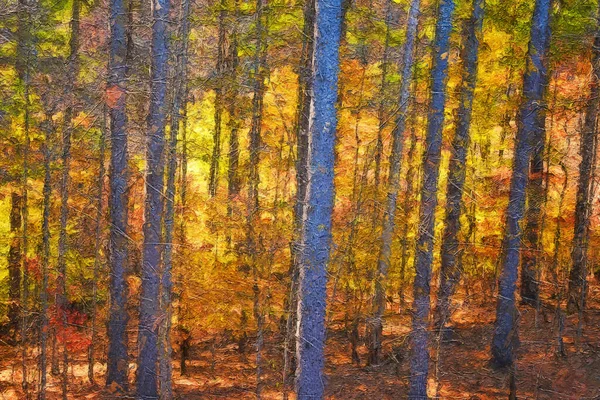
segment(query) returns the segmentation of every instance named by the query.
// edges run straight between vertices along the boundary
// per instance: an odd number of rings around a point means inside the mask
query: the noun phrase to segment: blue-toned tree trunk
[[[397,118],[393,132],[393,139],[392,152],[390,156],[390,164],[388,190],[386,208],[383,218],[377,272],[375,280],[375,294],[373,302],[373,310],[370,323],[369,358],[369,364],[376,365],[381,362],[381,348],[383,325],[382,320],[386,303],[386,281],[390,263],[392,238],[395,226],[395,218],[397,206],[397,197],[400,186],[400,171],[408,108],[410,101],[410,91],[414,69],[413,64],[420,4],[420,0],[413,0],[408,17],[406,39],[404,45],[402,65],[402,81],[400,93]]]
[[[435,211],[437,204],[437,197],[446,94],[446,85],[448,74],[448,59],[455,4],[453,0],[441,0],[438,7],[438,17],[434,42],[433,59],[433,66],[431,72],[431,94],[428,115],[428,122],[426,134],[425,151],[423,159],[423,177],[421,189],[421,200],[415,259],[415,276],[413,288],[414,296],[410,356],[410,367],[411,373],[409,391],[409,399],[426,399],[429,358],[428,345],[428,323],[430,304],[430,285],[435,229]]]
[[[571,255],[573,265],[569,276],[568,295],[568,310],[571,312],[584,310],[587,287],[587,277],[588,273],[587,262],[587,255],[589,244],[590,217],[592,206],[592,184],[595,167],[595,156],[597,149],[598,136],[597,131],[598,109],[600,105],[600,7],[597,17],[597,31],[593,45],[592,60],[592,74],[590,86],[590,95],[587,106],[583,130],[581,136],[580,154],[582,158],[579,168],[580,173],[579,177],[576,201],[573,246]]]
[[[498,366],[510,366],[514,361],[514,348],[517,342],[515,292],[520,258],[522,233],[521,224],[524,216],[526,195],[529,175],[529,163],[532,150],[532,138],[539,126],[544,96],[544,87],[546,68],[545,50],[550,36],[549,24],[551,8],[551,0],[536,0],[532,21],[526,68],[523,84],[523,99],[519,111],[518,126],[514,154],[513,167],[508,206],[506,213],[506,228],[501,262],[503,267],[499,282],[499,289],[496,316],[495,329],[491,349],[493,360]]]
[[[306,196],[306,206],[304,210],[299,260],[300,271],[297,334],[297,368],[296,389],[298,400],[323,398],[325,381],[323,374],[324,357],[327,265],[329,260],[331,239],[331,224],[334,190],[334,150],[337,121],[336,105],[339,64],[339,53],[341,6],[341,0],[317,0],[316,4],[315,33],[309,130],[308,159],[308,182]]]
[[[153,0],[152,50],[150,106],[149,110],[146,155],[146,195],[143,231],[144,235],[138,345],[137,396],[141,399],[156,399],[158,395],[157,384],[158,332],[160,314],[159,297],[162,245],[162,220],[164,201],[164,166],[165,126],[168,107],[166,99],[168,59],[168,36],[167,28],[170,0]]]
[[[189,0],[182,0],[180,7],[179,46],[177,46],[176,67],[176,73],[173,85],[173,92],[170,127],[170,132],[167,155],[166,189],[165,194],[166,200],[164,225],[164,242],[163,267],[161,279],[161,312],[164,316],[164,320],[161,325],[160,340],[159,368],[160,376],[160,396],[162,400],[169,400],[173,397],[171,380],[172,376],[172,353],[170,332],[171,328],[172,310],[171,299],[173,282],[172,275],[175,212],[175,196],[176,192],[175,183],[177,164],[177,147],[181,107],[185,108],[185,88],[187,84],[187,59],[189,40],[189,16],[190,4]]]
[[[127,235],[128,203],[127,183],[128,179],[127,125],[126,108],[127,42],[126,31],[127,13],[124,0],[111,0],[109,13],[110,35],[109,61],[106,98],[110,116],[110,135],[111,147],[109,181],[110,189],[109,205],[110,219],[110,241],[109,248],[110,278],[110,303],[108,329],[108,356],[106,386],[115,386],[125,392],[128,388],[128,370],[127,329],[128,315],[126,307],[127,297],[127,285],[125,279],[125,274],[128,258],[128,240]]]
[[[442,328],[449,318],[450,298],[454,293],[460,279],[462,270],[460,263],[460,255],[464,249],[460,248],[458,238],[462,208],[462,198],[466,174],[466,161],[470,140],[470,130],[473,100],[477,79],[479,40],[482,28],[484,12],[483,8],[484,0],[473,0],[472,17],[465,23],[463,37],[463,44],[461,52],[462,64],[462,84],[459,101],[458,115],[455,134],[452,144],[452,151],[449,168],[449,174],[446,193],[446,212],[444,234],[441,249],[441,282],[438,291],[437,316],[437,326]]]

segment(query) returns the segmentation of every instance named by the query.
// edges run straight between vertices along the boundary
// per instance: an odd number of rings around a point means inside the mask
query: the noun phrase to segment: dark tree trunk
[[[327,274],[326,267],[329,259],[334,188],[334,149],[337,120],[336,109],[337,86],[339,66],[339,53],[341,4],[340,0],[317,0],[316,7],[314,60],[312,73],[308,160],[308,182],[306,194],[306,208],[303,214],[302,237],[299,255],[299,293],[297,335],[297,368],[296,391],[298,399],[303,400],[323,397],[324,388],[322,376],[324,364],[325,312]]]
[[[390,165],[387,201],[382,223],[382,235],[380,241],[379,255],[375,280],[375,293],[373,303],[373,312],[370,323],[369,358],[369,364],[376,365],[381,362],[381,347],[383,327],[383,318],[386,302],[386,281],[390,264],[392,240],[395,226],[395,218],[397,206],[397,197],[400,186],[401,161],[405,136],[406,118],[410,100],[410,90],[412,83],[414,70],[413,65],[419,12],[420,8],[420,0],[412,0],[407,23],[407,30],[403,53],[402,80],[396,123],[393,132],[393,145],[390,157]]]
[[[66,331],[68,320],[67,312],[68,304],[66,282],[67,278],[66,257],[68,249],[67,224],[69,217],[69,182],[71,150],[71,138],[73,131],[72,121],[74,112],[75,100],[74,90],[79,68],[78,60],[80,4],[80,0],[72,0],[72,11],[70,27],[71,33],[69,44],[70,51],[68,60],[65,96],[67,103],[65,110],[62,131],[62,152],[61,156],[62,166],[60,185],[60,222],[58,246],[58,260],[57,264],[58,274],[57,282],[58,296],[57,301],[61,316],[61,330],[63,365],[61,386],[63,399],[67,400],[68,382],[68,356]]]
[[[128,170],[126,98],[126,86],[128,43],[126,30],[128,15],[124,0],[110,0],[109,22],[110,26],[108,79],[107,84],[107,101],[110,117],[110,135],[111,147],[109,181],[110,189],[109,205],[110,223],[109,261],[110,269],[110,301],[108,331],[108,355],[106,385],[114,387],[121,391],[128,391],[128,375],[127,324],[128,320],[127,305],[127,286],[125,275],[128,259],[128,238],[127,234],[128,210],[128,199],[127,184],[129,175]]]
[[[568,299],[567,309],[570,313],[584,309],[587,289],[589,235],[590,225],[590,217],[592,209],[592,189],[598,138],[597,131],[598,109],[600,105],[600,9],[597,17],[598,25],[593,47],[591,63],[592,63],[592,77],[590,85],[590,95],[587,106],[583,128],[581,136],[580,154],[582,158],[579,167],[580,172],[577,191],[575,214],[574,236],[571,256],[573,265],[569,276]]]
[[[413,289],[414,297],[411,339],[410,362],[411,374],[409,392],[409,399],[418,400],[427,398],[427,386],[429,358],[428,343],[428,323],[430,304],[430,287],[434,240],[435,212],[437,201],[438,182],[446,97],[446,84],[448,73],[448,59],[450,47],[450,36],[452,29],[455,4],[453,0],[447,0],[439,2],[435,39],[433,45],[433,66],[431,72],[431,90],[425,146],[425,153],[423,159],[423,177],[421,191],[421,201],[415,259],[415,277]]]
[[[166,98],[167,88],[169,48],[168,31],[167,27],[170,4],[169,0],[153,0],[153,23],[152,28],[150,106],[148,116],[146,157],[147,161],[146,174],[146,194],[143,232],[144,236],[138,343],[139,348],[137,376],[137,396],[141,399],[154,399],[158,397],[158,376],[157,372],[158,354],[158,330],[160,323],[160,301],[161,265],[163,230],[162,220],[164,205],[164,165],[165,129],[168,106]]]
[[[11,195],[11,206],[9,223],[10,225],[10,245],[8,255],[9,295],[8,317],[9,321],[9,328],[12,339],[15,339],[19,328],[19,315],[21,291],[21,265],[22,261],[21,244],[21,231],[22,221],[21,217],[22,211],[22,196],[14,191]]]
[[[536,0],[532,22],[526,69],[523,84],[523,99],[519,112],[519,121],[516,139],[508,207],[506,213],[506,229],[501,260],[503,268],[499,281],[499,288],[494,335],[491,348],[493,360],[498,366],[510,366],[514,361],[514,348],[517,343],[515,293],[520,257],[522,233],[521,224],[525,209],[526,191],[528,183],[530,158],[532,151],[532,140],[541,121],[540,114],[542,110],[544,98],[544,86],[547,62],[544,56],[550,36],[549,24],[551,9],[551,0]]]
[[[164,316],[164,321],[161,325],[160,365],[160,399],[168,400],[173,397],[171,380],[172,374],[172,367],[171,362],[172,352],[170,335],[172,312],[171,300],[172,290],[172,270],[175,212],[175,180],[177,164],[177,146],[181,107],[185,107],[185,88],[187,84],[187,60],[189,36],[189,14],[190,4],[189,0],[182,0],[180,14],[180,36],[181,44],[178,48],[176,63],[176,73],[174,85],[173,102],[171,113],[170,135],[167,156],[167,171],[164,244],[163,267],[161,286],[161,312]]]
[[[51,176],[52,146],[51,141],[54,128],[52,124],[52,115],[47,115],[42,127],[45,135],[43,147],[44,163],[43,203],[42,220],[42,255],[41,259],[42,267],[42,285],[40,295],[41,310],[40,343],[40,384],[39,399],[46,399],[47,373],[47,336],[49,319],[48,316],[48,291],[50,248],[50,228],[49,224],[51,207]]]
[[[531,138],[532,153],[529,170],[529,180],[527,192],[527,207],[525,217],[526,223],[523,237],[524,241],[524,249],[521,261],[521,285],[520,290],[522,303],[537,307],[539,300],[539,279],[541,244],[541,238],[542,232],[540,228],[542,216],[542,207],[544,199],[544,160],[546,136],[546,106],[544,102],[537,116],[539,120]],[[542,86],[545,94],[549,80],[549,74],[545,73],[542,77]],[[542,57],[546,59],[549,53],[550,42],[548,38]]]
[[[92,307],[90,327],[91,329],[91,338],[90,345],[88,349],[88,379],[91,385],[95,386],[94,370],[95,362],[95,345],[97,338],[96,322],[97,318],[98,288],[98,281],[100,274],[101,261],[100,256],[102,242],[104,203],[103,198],[105,173],[106,139],[106,134],[108,130],[107,122],[108,118],[108,109],[104,106],[103,117],[103,125],[100,130],[99,145],[99,157],[98,161],[99,169],[98,173],[97,190],[98,191],[96,205],[96,234],[94,252],[94,260],[92,284]]]
[[[286,323],[286,328],[284,348],[284,364],[283,373],[284,399],[287,399],[287,378],[290,371],[293,357],[290,350],[290,346],[293,342],[297,313],[298,297],[297,292],[299,271],[298,258],[299,241],[301,240],[302,223],[308,178],[308,153],[312,74],[312,68],[314,44],[315,0],[305,0],[304,10],[303,42],[298,75],[299,85],[295,132],[296,132],[296,149],[297,153],[296,166],[296,195],[294,213],[294,236],[292,240],[292,261],[290,273],[290,290],[288,298],[288,313]]]
[[[460,229],[460,221],[462,210],[462,202],[466,173],[466,161],[470,140],[470,129],[474,92],[477,80],[477,74],[479,39],[481,32],[483,20],[483,0],[473,0],[472,16],[464,25],[462,53],[462,84],[459,101],[458,116],[455,134],[452,144],[452,154],[450,159],[449,172],[446,194],[446,208],[445,227],[441,250],[441,281],[438,293],[437,316],[437,326],[441,328],[447,323],[450,317],[450,301],[460,280],[462,269],[460,260],[463,249],[460,247],[458,237]]]
[[[228,126],[230,130],[228,157],[228,202],[227,215],[230,219],[233,214],[233,204],[235,197],[240,193],[240,185],[238,173],[239,157],[239,121],[238,108],[236,103],[238,96],[238,84],[237,80],[239,60],[238,53],[238,34],[237,30],[238,4],[239,0],[235,0],[235,8],[234,13],[235,19],[232,24],[231,41],[229,52],[228,79],[229,77],[228,98],[228,109],[229,119]],[[231,242],[230,235],[227,240]]]
[[[224,73],[225,43],[226,36],[225,23],[226,5],[225,0],[220,0],[219,6],[218,29],[217,55],[216,72],[216,80],[214,110],[214,119],[213,148],[209,173],[209,196],[214,197],[217,193],[219,169],[219,163],[221,155],[221,125],[223,110],[223,93]]]

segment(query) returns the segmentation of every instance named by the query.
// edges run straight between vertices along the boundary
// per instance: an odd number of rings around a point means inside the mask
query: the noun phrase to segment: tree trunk
[[[532,22],[526,69],[523,84],[523,99],[519,112],[519,123],[516,139],[508,207],[506,213],[506,229],[501,260],[503,268],[499,281],[499,288],[494,335],[491,348],[493,360],[498,366],[510,366],[514,361],[514,348],[517,343],[515,293],[520,257],[522,232],[521,225],[525,209],[526,191],[528,183],[529,163],[532,150],[531,140],[539,126],[544,98],[544,85],[547,63],[544,55],[550,35],[549,23],[551,10],[551,0],[536,0]]]
[[[370,323],[369,358],[369,364],[376,365],[381,362],[381,347],[383,327],[383,318],[386,302],[386,281],[390,263],[392,242],[395,225],[395,219],[397,204],[397,197],[400,186],[400,177],[401,163],[405,133],[407,112],[410,101],[410,90],[413,78],[413,65],[419,12],[420,8],[420,0],[412,0],[407,23],[407,30],[403,53],[402,80],[396,123],[393,132],[393,145],[390,157],[390,167],[386,208],[382,223],[382,230],[375,282],[375,291],[372,315]]]
[[[584,124],[581,136],[580,154],[582,158],[579,167],[579,176],[576,201],[574,234],[571,257],[573,265],[569,276],[568,297],[567,309],[570,313],[584,309],[587,287],[589,234],[593,195],[591,188],[593,184],[592,176],[594,175],[598,136],[597,131],[598,109],[600,105],[600,9],[597,18],[597,31],[593,45],[592,58],[592,77],[590,85],[590,95],[586,110]]]
[[[291,368],[293,356],[290,351],[290,346],[293,342],[295,331],[294,327],[297,319],[298,294],[297,294],[299,270],[298,259],[298,249],[301,238],[302,224],[308,179],[308,153],[312,74],[312,67],[314,47],[315,0],[305,0],[304,9],[303,43],[298,74],[299,85],[295,132],[296,132],[296,147],[297,151],[296,168],[296,195],[294,213],[294,236],[292,240],[292,260],[290,274],[290,286],[288,300],[288,313],[286,323],[284,350],[283,384],[284,400],[287,400],[287,377]]]
[[[158,376],[157,372],[158,352],[158,330],[161,318],[159,305],[160,301],[161,265],[163,230],[162,217],[164,206],[164,165],[165,129],[168,106],[166,99],[169,55],[167,27],[170,3],[168,0],[153,0],[153,9],[150,103],[148,118],[148,132],[146,154],[147,161],[146,174],[146,194],[143,231],[144,235],[138,342],[139,347],[137,377],[137,396],[141,399],[154,399],[158,397]]]
[[[92,284],[92,312],[90,325],[91,331],[91,338],[90,345],[88,349],[88,379],[92,387],[96,385],[94,376],[95,354],[95,343],[97,339],[96,323],[97,317],[98,280],[100,275],[100,265],[101,267],[100,253],[102,244],[103,218],[104,208],[103,195],[105,171],[106,137],[106,132],[108,131],[107,120],[108,109],[104,106],[103,117],[103,125],[100,130],[99,145],[99,158],[98,162],[99,168],[97,186],[98,195],[96,205],[97,210],[96,215],[96,234],[94,252],[94,260]]]
[[[74,112],[75,101],[74,88],[79,68],[78,60],[80,4],[79,0],[72,0],[72,11],[70,27],[71,35],[69,43],[70,51],[68,60],[65,96],[67,103],[64,114],[61,161],[62,165],[60,185],[60,222],[58,246],[58,260],[57,265],[58,273],[57,284],[58,294],[57,301],[61,316],[61,330],[63,365],[61,386],[63,399],[67,400],[68,382],[68,364],[67,335],[68,317],[67,313],[68,303],[66,283],[67,276],[66,259],[68,248],[67,226],[69,217],[69,185],[71,138],[73,131],[72,121]]]
[[[217,192],[219,169],[219,163],[221,152],[221,124],[223,108],[223,93],[224,71],[225,43],[226,30],[225,29],[225,21],[226,5],[225,0],[220,0],[219,6],[218,29],[217,57],[216,72],[215,100],[214,105],[214,122],[213,147],[209,175],[209,196],[214,197]]]
[[[325,310],[327,274],[326,269],[329,258],[331,235],[331,224],[334,190],[334,149],[337,120],[336,109],[337,86],[339,66],[340,17],[341,5],[340,0],[316,0],[316,11],[314,60],[312,76],[312,97],[310,110],[308,164],[308,182],[306,196],[306,208],[303,214],[302,237],[299,255],[299,294],[297,336],[297,369],[296,390],[298,399],[302,400],[323,397],[324,387],[322,376],[324,364]]]
[[[438,293],[437,316],[437,327],[443,328],[450,318],[450,301],[460,280],[462,269],[460,260],[463,249],[460,247],[458,237],[460,229],[460,221],[462,210],[462,202],[466,173],[466,161],[470,140],[470,129],[474,92],[477,80],[478,51],[483,19],[483,0],[473,0],[472,16],[464,25],[462,53],[462,84],[459,101],[458,117],[455,134],[452,144],[452,154],[450,159],[449,172],[446,194],[446,208],[445,227],[441,250],[441,281]]]
[[[161,312],[164,316],[164,321],[161,325],[160,339],[161,343],[160,364],[160,399],[169,400],[173,397],[171,380],[172,374],[172,367],[171,362],[172,352],[170,334],[172,314],[171,302],[172,286],[172,270],[173,238],[175,211],[175,179],[177,164],[177,139],[179,128],[181,107],[185,107],[185,88],[187,84],[187,60],[189,37],[189,14],[190,4],[189,0],[182,0],[180,14],[180,34],[181,45],[177,51],[176,70],[171,117],[170,136],[167,157],[167,171],[164,243],[163,266],[161,289]]]
[[[110,221],[109,263],[110,267],[110,301],[108,331],[108,355],[106,385],[124,393],[128,388],[128,350],[127,325],[128,319],[127,306],[127,284],[125,280],[125,274],[128,258],[128,238],[127,234],[128,210],[128,194],[127,189],[128,175],[128,160],[126,122],[126,83],[128,50],[126,28],[128,20],[128,14],[123,0],[111,0],[109,17],[110,31],[109,44],[110,48],[106,99],[110,116],[111,147],[109,181],[110,189],[109,205]]]
[[[22,221],[21,217],[22,211],[22,196],[16,192],[11,192],[11,206],[9,222],[10,226],[10,244],[8,256],[9,294],[9,304],[8,311],[9,327],[11,338],[16,339],[19,326],[19,314],[21,291],[21,265],[22,261],[21,244],[21,231]]]
[[[431,72],[431,94],[429,108],[427,129],[423,162],[423,177],[421,191],[421,201],[415,259],[415,277],[413,289],[414,299],[411,339],[410,362],[411,374],[409,392],[409,399],[418,400],[427,398],[427,386],[429,354],[428,349],[428,323],[430,303],[430,285],[435,229],[435,212],[437,204],[437,193],[446,97],[446,84],[448,72],[449,41],[453,23],[453,14],[455,5],[453,0],[447,0],[439,3],[433,57],[433,66]]]
[[[51,137],[54,129],[52,125],[52,115],[47,115],[42,127],[45,134],[43,148],[44,166],[43,200],[42,223],[42,285],[40,295],[41,310],[40,343],[40,384],[39,399],[46,399],[46,393],[47,377],[46,373],[47,367],[47,336],[49,319],[48,316],[48,291],[50,248],[50,229],[49,225],[51,206],[51,172],[52,150]]]

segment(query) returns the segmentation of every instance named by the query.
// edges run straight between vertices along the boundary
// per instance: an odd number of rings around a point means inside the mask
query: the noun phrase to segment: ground
[[[581,338],[577,337],[577,315],[567,316],[564,333],[565,356],[557,354],[557,325],[555,321],[555,300],[547,297],[537,313],[534,308],[521,306],[519,323],[520,343],[516,373],[517,399],[546,399],[567,400],[600,399],[600,286],[592,285],[590,292],[590,309],[586,311]],[[453,317],[454,330],[439,347],[432,345],[432,360],[430,372],[430,395],[442,399],[507,399],[509,391],[509,372],[492,368],[489,362],[489,345],[493,329],[495,304],[482,289],[480,298],[474,298],[468,302],[460,301]],[[349,339],[340,326],[333,324],[328,336],[327,347],[327,386],[326,395],[328,399],[393,399],[406,398],[409,373],[405,341],[410,323],[410,315],[406,308],[399,314],[395,304],[395,314],[390,307],[385,330],[385,350],[388,356],[384,365],[377,367],[365,367],[366,349],[361,345],[359,351],[363,365],[352,365]],[[235,342],[216,334],[194,341],[187,376],[180,376],[179,364],[174,364],[174,389],[179,399],[254,399],[256,382],[253,347],[248,345],[246,353],[239,353]],[[262,397],[266,399],[281,399],[281,336],[273,333],[265,342]],[[2,341],[0,345],[0,399],[19,399],[24,397],[20,388],[20,360],[18,350]],[[83,353],[76,356],[71,371],[70,386],[70,399],[110,399],[116,396],[88,384],[86,357]],[[56,378],[50,377],[49,399],[58,399],[60,387]],[[97,381],[102,382],[105,365],[97,364]],[[132,380],[135,367],[132,362]],[[439,351],[439,362],[435,363]]]

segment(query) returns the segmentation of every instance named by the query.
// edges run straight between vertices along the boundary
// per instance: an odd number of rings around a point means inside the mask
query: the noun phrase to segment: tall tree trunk
[[[213,147],[209,175],[209,196],[214,197],[217,193],[219,169],[219,164],[221,153],[221,124],[223,109],[223,94],[224,72],[225,45],[226,33],[225,24],[226,4],[225,0],[220,0],[219,5],[218,28],[217,56],[216,71],[215,101],[214,104],[214,122]]]
[[[126,98],[126,87],[128,44],[126,29],[128,16],[124,0],[111,0],[109,18],[110,29],[109,50],[109,62],[106,94],[110,117],[111,148],[109,177],[110,193],[109,201],[110,223],[109,261],[110,267],[110,301],[108,331],[109,340],[106,385],[124,392],[128,390],[128,370],[127,329],[128,315],[126,306],[127,300],[127,284],[125,280],[125,274],[128,258],[128,238],[127,233],[128,211],[128,198],[127,185],[129,173],[128,168]]]
[[[466,173],[466,161],[470,140],[470,129],[474,92],[477,80],[477,71],[479,42],[483,21],[483,0],[473,0],[471,17],[464,25],[462,53],[462,84],[459,101],[458,117],[455,134],[452,144],[452,151],[449,168],[449,174],[446,193],[446,208],[445,227],[441,250],[441,283],[438,291],[437,318],[437,326],[442,328],[449,319],[450,300],[455,291],[461,276],[462,270],[460,263],[460,255],[463,251],[459,244],[460,221],[462,210],[462,202]]]
[[[428,323],[430,304],[430,286],[435,230],[435,212],[437,204],[438,179],[441,154],[444,113],[446,98],[446,85],[448,73],[448,58],[450,47],[450,34],[452,29],[455,4],[453,0],[446,0],[439,3],[433,57],[433,66],[431,72],[431,92],[428,116],[428,122],[425,145],[425,153],[423,159],[423,177],[421,191],[421,201],[415,259],[415,277],[413,289],[414,299],[411,339],[410,360],[411,374],[409,392],[409,399],[427,399],[427,386],[429,354],[428,349]]]
[[[265,0],[257,0],[255,13],[256,27],[256,47],[254,61],[254,80],[252,104],[252,113],[251,126],[249,134],[249,167],[247,209],[246,231],[247,249],[250,261],[254,283],[253,288],[253,315],[257,324],[256,357],[256,398],[261,399],[262,381],[261,371],[262,363],[263,329],[264,319],[260,302],[259,272],[257,263],[259,249],[257,243],[256,233],[254,229],[259,213],[259,169],[263,108],[266,53],[264,17]]]
[[[148,126],[146,156],[147,160],[146,175],[146,194],[143,231],[144,235],[138,342],[139,347],[137,377],[137,396],[141,399],[154,399],[158,397],[158,376],[157,372],[158,352],[158,329],[161,317],[159,304],[160,300],[160,278],[162,247],[162,219],[164,204],[163,196],[164,182],[164,166],[165,128],[168,105],[166,100],[169,48],[167,26],[170,4],[169,0],[153,0],[152,50],[151,67],[150,105],[148,117]]]
[[[593,184],[592,178],[595,167],[595,157],[598,139],[597,131],[598,109],[600,105],[600,8],[597,17],[597,30],[593,45],[591,62],[592,66],[592,79],[590,85],[590,95],[587,105],[584,124],[581,136],[580,154],[582,158],[579,167],[579,176],[576,201],[574,234],[571,257],[573,265],[569,277],[567,308],[569,312],[579,311],[585,309],[585,300],[587,289],[589,233],[593,194],[591,188]]]
[[[536,0],[532,21],[526,69],[523,84],[523,99],[519,112],[519,121],[516,139],[508,207],[506,213],[506,229],[501,260],[503,268],[499,281],[499,288],[494,335],[491,348],[493,360],[498,366],[511,366],[514,361],[514,348],[517,342],[515,292],[520,258],[522,233],[521,224],[524,212],[529,173],[529,163],[532,150],[531,141],[539,127],[544,98],[544,85],[547,63],[544,55],[550,35],[549,24],[552,0]]]
[[[412,0],[408,18],[406,38],[404,46],[402,72],[402,81],[400,93],[398,114],[393,132],[393,145],[390,157],[390,167],[386,208],[382,223],[382,230],[375,282],[375,291],[372,315],[370,323],[369,358],[369,364],[376,365],[381,362],[381,347],[383,327],[383,316],[385,309],[386,280],[390,264],[392,239],[395,226],[395,217],[397,205],[397,197],[400,186],[400,172],[408,108],[410,101],[410,90],[413,78],[413,67],[418,19],[420,7],[420,0]]]
[[[42,255],[41,259],[42,267],[42,285],[40,294],[41,312],[40,341],[41,345],[40,354],[40,390],[38,396],[39,399],[45,399],[46,395],[47,375],[46,377],[47,361],[47,336],[49,319],[48,316],[48,291],[50,248],[50,231],[51,191],[52,193],[51,182],[52,140],[52,136],[54,129],[52,119],[52,115],[47,115],[42,127],[45,135],[43,144],[44,166],[43,200],[42,223]]]
[[[527,207],[525,217],[524,243],[525,247],[521,258],[521,285],[520,290],[522,302],[537,307],[539,302],[539,289],[538,276],[540,268],[540,260],[542,232],[540,228],[542,216],[542,207],[544,199],[544,160],[546,136],[546,107],[545,102],[538,114],[538,121],[531,140],[532,152],[529,170],[529,181],[527,193]],[[544,92],[544,98],[549,81],[549,75],[547,71],[542,77],[542,85]],[[547,59],[550,48],[550,41],[548,38],[542,57]]]
[[[184,96],[187,83],[187,58],[189,38],[189,14],[190,4],[189,0],[182,0],[180,14],[180,36],[181,44],[178,49],[176,63],[176,70],[171,117],[170,136],[167,156],[167,171],[164,243],[163,268],[161,287],[161,311],[164,316],[164,321],[161,325],[161,343],[160,364],[160,399],[169,400],[173,397],[171,380],[172,374],[172,367],[171,362],[172,352],[170,334],[172,314],[171,300],[172,286],[172,260],[174,235],[175,201],[175,179],[177,164],[177,138],[179,129],[181,106],[187,102]]]
[[[331,239],[331,222],[334,194],[334,149],[337,120],[336,111],[336,104],[339,63],[340,24],[341,4],[340,0],[316,0],[315,41],[311,90],[312,97],[310,110],[308,164],[308,182],[306,194],[306,208],[303,213],[302,236],[299,255],[299,291],[297,337],[297,369],[296,390],[298,399],[302,400],[323,397],[324,388],[322,376],[324,364],[325,312],[327,273]]]
[[[104,208],[103,195],[105,173],[106,135],[108,128],[107,124],[108,110],[105,105],[103,112],[103,124],[100,130],[99,145],[99,157],[98,162],[99,168],[97,186],[98,195],[96,203],[96,234],[94,252],[94,260],[92,284],[92,307],[90,327],[91,327],[91,338],[88,350],[88,379],[91,385],[96,386],[94,375],[95,355],[95,343],[97,339],[97,332],[96,328],[98,295],[98,281],[100,274],[100,270],[101,262],[100,255],[102,243],[103,219]]]
[[[231,42],[229,50],[229,59],[228,72],[229,84],[227,93],[228,95],[228,109],[229,119],[228,126],[230,131],[228,157],[228,191],[227,214],[228,219],[231,219],[233,212],[233,204],[240,191],[240,185],[238,173],[239,157],[239,118],[238,107],[236,103],[238,95],[238,84],[237,80],[239,60],[238,53],[238,34],[237,30],[238,18],[239,0],[235,0],[234,11],[234,19],[232,22]],[[227,242],[229,248],[231,244],[231,233],[228,231]]]
[[[381,81],[379,91],[379,106],[377,111],[378,123],[378,129],[375,153],[374,188],[375,192],[374,194],[375,202],[373,217],[373,225],[375,226],[379,218],[379,189],[381,177],[381,159],[383,152],[383,133],[388,121],[386,96],[388,84],[388,75],[390,46],[389,44],[391,36],[392,0],[386,0],[386,27],[383,53],[381,63]]]
[[[60,185],[60,197],[61,201],[60,212],[60,222],[58,246],[58,260],[57,264],[58,274],[57,282],[58,296],[57,301],[61,316],[61,332],[63,364],[61,387],[63,400],[67,400],[68,382],[68,356],[66,331],[68,322],[67,310],[68,306],[66,283],[67,278],[66,255],[68,248],[67,225],[69,217],[69,185],[71,138],[73,130],[72,122],[74,111],[75,101],[74,88],[79,68],[78,61],[79,35],[80,0],[72,0],[72,11],[70,27],[71,33],[69,44],[70,51],[68,60],[65,96],[67,103],[64,114],[61,161],[62,165]]]
[[[19,326],[19,314],[21,291],[21,265],[22,261],[21,244],[22,240],[21,235],[22,217],[21,219],[22,209],[22,196],[17,192],[11,192],[11,206],[9,222],[10,226],[10,245],[8,255],[9,293],[9,301],[8,314],[10,334],[13,339],[16,339]]]
[[[295,129],[297,158],[296,163],[296,195],[294,213],[294,236],[292,240],[292,261],[290,273],[290,286],[288,300],[288,308],[284,348],[283,386],[284,400],[287,400],[287,378],[292,365],[290,346],[293,341],[297,316],[298,296],[297,292],[299,271],[298,258],[299,243],[301,239],[302,223],[308,178],[308,164],[309,126],[310,116],[312,67],[314,47],[315,9],[316,5],[315,0],[305,0],[303,13],[304,23],[302,35],[303,41],[298,76],[298,98]]]
[[[29,155],[30,151],[30,111],[31,107],[30,92],[31,64],[35,54],[33,47],[31,27],[32,17],[36,11],[36,2],[31,3],[27,0],[18,0],[17,17],[18,22],[17,33],[17,53],[15,63],[15,67],[19,80],[23,84],[24,122],[23,126],[24,142],[22,153],[23,166],[22,171],[22,220],[21,277],[22,287],[20,303],[20,325],[22,388],[26,398],[30,398],[27,369],[27,333],[29,317],[28,305],[29,301],[29,276],[27,266],[28,259],[27,255],[29,247],[28,225],[29,221],[28,208]],[[42,377],[46,371],[41,369]]]

